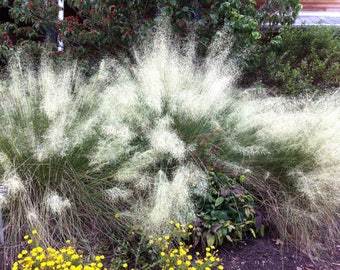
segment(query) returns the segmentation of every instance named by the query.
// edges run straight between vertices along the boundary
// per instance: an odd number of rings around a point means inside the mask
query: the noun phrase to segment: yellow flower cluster
[[[209,270],[217,267],[217,269],[222,270],[223,266],[220,263],[220,259],[217,255],[218,251],[216,250],[214,246],[208,247],[206,249],[204,258],[199,252],[192,252],[192,245],[188,245],[181,241],[177,247],[178,248],[171,248],[171,236],[167,235],[166,236],[158,238],[154,240],[152,236],[150,236],[149,244],[154,244],[156,241],[159,247],[160,245],[161,265],[161,269],[166,270]],[[188,232],[194,227],[191,225],[186,226],[179,223],[175,223],[170,220],[170,224],[174,225],[175,229],[180,231],[181,233]]]
[[[49,247],[45,249],[39,246],[33,247],[34,242],[27,234],[24,237],[28,245],[33,246],[28,250],[26,249],[21,251],[21,253],[17,255],[18,260],[12,265],[12,270],[53,270],[57,269],[68,270],[100,270],[104,269],[102,262],[105,256],[95,256],[94,261],[84,264],[84,259],[81,251],[77,251],[75,248],[70,245],[70,240],[65,241],[68,245],[60,249]],[[37,230],[33,230],[32,233],[33,235],[37,234]]]

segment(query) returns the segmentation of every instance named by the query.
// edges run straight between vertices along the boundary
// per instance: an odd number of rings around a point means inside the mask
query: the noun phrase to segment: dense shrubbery
[[[27,1],[0,1],[1,6],[10,7],[11,22],[0,25],[0,31],[3,42],[0,51],[1,59],[8,57],[13,49],[20,47],[32,56],[39,56],[46,46],[52,57],[60,60],[64,58],[85,60],[90,62],[85,66],[89,69],[104,56],[113,55],[122,57],[126,61],[130,61],[132,49],[137,47],[145,41],[149,40],[155,33],[159,24],[160,16],[166,16],[174,32],[185,39],[196,35],[198,51],[203,55],[216,32],[226,27],[233,36],[235,44],[234,48],[240,52],[245,51],[247,47],[261,38],[259,27],[262,23],[279,24],[291,24],[297,14],[299,7],[297,0],[285,1],[279,1],[279,5],[268,5],[259,13],[255,8],[255,2],[251,0],[224,1],[220,0],[210,1],[161,0],[145,1],[136,0],[102,1],[92,1],[86,0],[66,1],[69,7],[66,11],[65,20],[61,22],[57,20],[58,7],[54,1],[37,0]],[[63,41],[66,51],[63,55],[56,54],[56,41],[59,37]],[[275,13],[275,20],[272,18]]]
[[[275,93],[293,95],[305,93],[325,92],[328,89],[333,89],[340,86],[340,44],[339,29],[322,26],[317,26],[313,27],[308,27],[289,29],[284,29],[266,45],[258,48],[255,54],[249,58],[249,65],[246,70],[244,81],[255,82],[260,80],[266,85],[272,88]]]

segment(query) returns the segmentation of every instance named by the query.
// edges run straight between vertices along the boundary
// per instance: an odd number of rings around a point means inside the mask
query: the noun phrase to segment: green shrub
[[[255,64],[251,73],[244,76],[254,76],[255,73],[256,78],[261,80],[266,85],[273,88],[275,93],[294,95],[305,93],[324,92],[328,89],[333,89],[340,86],[340,42],[338,29],[329,27],[316,26],[314,27],[308,26],[308,27],[289,29],[285,29],[266,46],[258,51],[259,55],[253,58],[255,61],[249,65]]]

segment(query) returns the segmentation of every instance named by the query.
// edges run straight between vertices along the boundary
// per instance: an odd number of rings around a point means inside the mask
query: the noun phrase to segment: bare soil
[[[335,250],[331,260],[315,262],[311,261],[309,257],[299,252],[295,247],[288,245],[284,245],[278,240],[267,238],[263,238],[259,239],[252,239],[240,242],[234,246],[227,244],[219,248],[219,256],[222,260],[225,269],[228,270],[334,270],[340,270],[340,246],[337,246],[337,250]]]

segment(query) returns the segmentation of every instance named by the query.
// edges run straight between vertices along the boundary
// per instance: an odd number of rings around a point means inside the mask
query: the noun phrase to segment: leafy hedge
[[[232,0],[228,1],[216,0],[198,0],[194,1],[184,0],[154,0],[145,2],[140,0],[121,0],[117,1],[107,0],[80,0],[66,1],[65,21],[58,21],[57,16],[59,8],[55,2],[50,0],[13,1],[1,0],[0,7],[8,8],[12,21],[0,25],[0,39],[4,40],[0,48],[0,56],[3,61],[11,55],[16,48],[20,47],[31,56],[40,56],[46,46],[50,55],[59,60],[64,58],[90,61],[87,68],[93,67],[93,63],[105,56],[111,55],[118,56],[128,62],[131,57],[131,49],[136,47],[153,37],[163,15],[168,18],[174,32],[185,39],[194,34],[197,40],[199,54],[204,54],[214,34],[225,27],[235,38],[234,48],[243,52],[245,47],[255,43],[261,38],[260,25],[267,22],[271,25],[282,24],[291,24],[296,16],[299,9],[298,0],[287,1],[279,0],[280,5],[268,5],[259,12],[255,7],[255,0]],[[56,41],[59,37],[63,42],[67,51],[61,56],[56,53]],[[274,21],[272,14],[277,14]],[[279,13],[275,12],[279,9]]]
[[[271,88],[275,93],[293,95],[304,93],[324,92],[328,89],[333,89],[340,86],[340,40],[339,29],[330,27],[320,26],[308,27],[289,29],[284,29],[266,45],[257,48],[256,52],[248,60],[248,65],[245,71],[243,83],[251,83],[261,80],[266,86]]]

